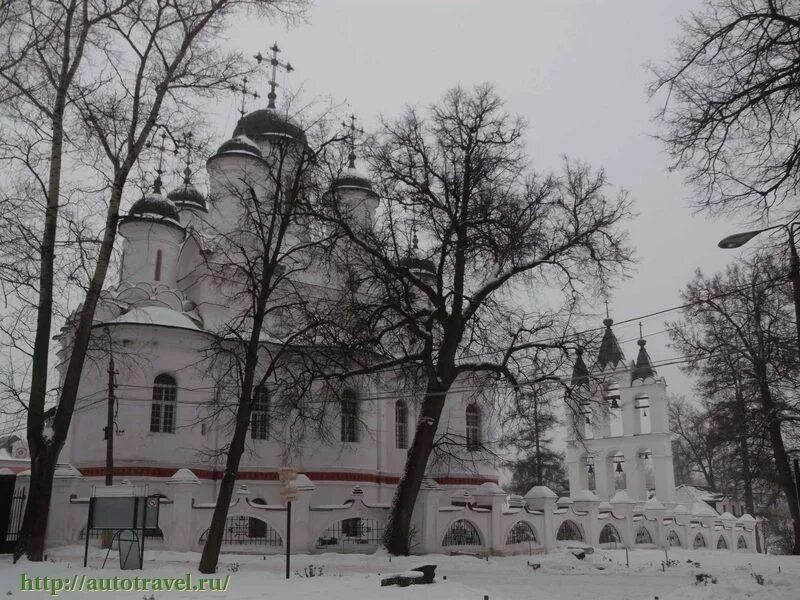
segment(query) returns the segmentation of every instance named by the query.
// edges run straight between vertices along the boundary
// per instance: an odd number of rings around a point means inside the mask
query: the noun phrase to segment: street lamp
[[[800,352],[800,258],[798,255],[795,238],[795,229],[800,226],[800,222],[792,222],[790,223],[777,225],[761,229],[733,234],[724,238],[718,243],[718,247],[725,249],[734,249],[742,246],[758,235],[764,232],[782,228],[788,233],[788,238],[791,258],[790,263],[790,277],[792,282],[797,334],[798,351]]]
[[[797,251],[795,237],[795,229],[800,226],[800,222],[792,222],[762,229],[734,234],[723,238],[718,244],[719,248],[728,249],[739,248],[761,233],[781,228],[785,229],[788,234],[790,253],[790,276],[792,283],[797,335],[798,350],[800,354],[800,258]],[[796,501],[800,510],[800,465],[798,460],[794,458]],[[790,450],[787,454],[794,452]]]

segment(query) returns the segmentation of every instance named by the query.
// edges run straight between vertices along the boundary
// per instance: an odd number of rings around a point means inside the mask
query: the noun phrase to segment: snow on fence
[[[468,553],[478,555],[537,554],[562,546],[578,546],[707,549],[732,552],[754,552],[756,520],[750,516],[716,515],[704,509],[690,511],[681,505],[668,508],[658,503],[610,503],[592,499],[558,498],[549,488],[535,487],[524,498],[510,496],[494,483],[486,483],[467,494],[456,494],[426,478],[419,495],[412,523],[412,553]],[[297,481],[298,493],[292,508],[292,551],[298,553],[346,552],[369,553],[381,546],[390,505],[369,502],[358,485],[346,500],[337,504],[314,505],[315,485],[302,474]],[[181,469],[170,479],[148,482],[145,493],[160,495],[160,530],[147,537],[146,547],[182,551],[203,549],[214,508],[213,486],[206,485],[186,469]],[[231,502],[223,539],[223,551],[264,554],[285,552],[287,508],[282,504],[270,504],[263,498],[277,491],[265,486],[251,493],[244,484]],[[70,475],[55,480],[48,543],[53,545],[83,542],[90,494],[96,480],[83,478],[74,469]],[[93,537],[89,544],[101,544],[101,537]],[[24,476],[18,481],[24,486]]]

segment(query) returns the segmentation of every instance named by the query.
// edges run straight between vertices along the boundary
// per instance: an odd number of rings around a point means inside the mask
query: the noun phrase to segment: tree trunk
[[[213,515],[206,542],[204,546],[199,566],[200,572],[207,574],[215,573],[223,539],[228,512],[233,495],[241,457],[245,447],[245,441],[250,419],[250,401],[240,402],[237,412],[237,421],[235,431],[230,445]]]
[[[58,456],[58,451],[54,452],[45,446],[36,457],[31,456],[31,473],[24,516],[19,538],[20,542],[14,554],[15,562],[24,552],[31,561],[42,561],[44,556],[45,544],[54,474]]]
[[[408,555],[410,551],[411,523],[414,507],[435,441],[435,436],[444,404],[448,386],[441,385],[436,378],[429,378],[421,413],[414,438],[408,453],[405,468],[396,490],[389,519],[384,536],[384,544],[388,552],[394,555]]]
[[[786,451],[781,429],[781,421],[775,413],[775,407],[773,403],[767,379],[766,367],[762,364],[756,364],[756,372],[759,383],[759,389],[761,400],[768,423],[767,427],[775,461],[776,469],[781,488],[785,496],[793,523],[794,540],[792,554],[800,556],[800,508],[798,504],[798,499],[792,475],[790,463]]]

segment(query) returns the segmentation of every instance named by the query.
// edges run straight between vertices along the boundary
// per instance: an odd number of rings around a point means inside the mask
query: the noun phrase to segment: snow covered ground
[[[764,600],[798,600],[800,596],[800,558],[711,551],[670,550],[669,558],[679,563],[662,570],[663,550],[638,550],[630,552],[630,567],[625,567],[625,550],[599,550],[580,561],[564,549],[547,555],[481,559],[473,557],[433,555],[418,557],[389,559],[387,555],[328,554],[292,557],[292,580],[284,580],[284,561],[281,556],[224,555],[220,563],[219,576],[231,575],[228,592],[154,592],[155,599],[173,598],[191,600],[225,597],[244,600],[281,599],[359,600],[368,599],[483,600],[487,596],[492,600],[654,600],[735,600],[749,598]],[[84,573],[91,577],[137,576],[158,577],[201,577],[196,570],[199,554],[156,551],[145,553],[145,570],[119,572],[116,554],[112,552],[107,569],[100,569],[105,551],[92,550],[88,569],[82,567],[83,547],[71,546],[50,551],[47,563],[12,563],[9,556],[0,556],[0,597],[46,598],[47,592],[20,592],[21,577],[54,576],[69,578]],[[435,585],[380,588],[380,577],[398,573],[423,564],[438,564]],[[118,591],[99,594],[104,598],[150,599],[151,593]],[[296,575],[310,565],[322,567],[322,576],[307,578]],[[695,585],[695,575],[704,573],[716,578],[717,584]],[[57,597],[69,599],[97,595],[62,591]],[[763,585],[758,583],[753,573],[763,576]],[[535,571],[528,562],[542,565]],[[701,563],[697,567],[688,560]]]

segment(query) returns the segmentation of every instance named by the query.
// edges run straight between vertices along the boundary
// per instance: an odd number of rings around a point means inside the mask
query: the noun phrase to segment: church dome
[[[354,168],[348,168],[335,180],[332,187],[335,189],[348,188],[356,188],[365,190],[374,193],[373,187],[371,181],[364,175]]]
[[[204,211],[207,210],[205,198],[201,192],[191,183],[184,182],[182,185],[174,189],[167,194],[167,198],[175,204],[178,209],[184,208],[185,206],[199,208]]]
[[[166,198],[159,193],[152,193],[144,196],[135,202],[128,213],[127,218],[141,218],[170,219],[176,222],[180,222],[179,213],[174,203],[170,200]]]
[[[291,118],[279,114],[273,109],[267,108],[254,111],[240,118],[234,131],[234,136],[244,135],[250,138],[254,138],[258,136],[283,137],[291,138],[306,145],[307,141],[306,135],[302,128]]]
[[[410,270],[415,271],[423,271],[432,274],[436,274],[436,269],[434,264],[431,260],[412,255],[404,258],[399,262],[400,266],[406,267]]]
[[[262,154],[258,146],[247,136],[243,134],[238,134],[235,132],[234,137],[228,140],[221,145],[214,156],[217,156],[230,153],[254,156],[258,158],[262,158]]]

